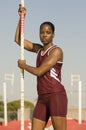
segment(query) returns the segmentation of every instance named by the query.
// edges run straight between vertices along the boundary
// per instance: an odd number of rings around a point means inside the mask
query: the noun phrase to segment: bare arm
[[[62,48],[55,48],[57,49],[53,49],[50,53],[50,54],[44,61],[41,65],[42,66],[36,67],[38,68],[27,65],[25,61],[23,61],[19,60],[18,62],[18,66],[23,69],[24,69],[29,72],[37,76],[42,76],[43,75],[48,71],[59,61],[61,61],[62,63],[63,59],[63,53],[61,49]]]
[[[34,45],[31,41],[24,39],[24,48],[29,51],[35,52],[39,52],[38,51],[42,46],[39,44],[34,43]],[[20,44],[20,39],[21,41],[20,35],[21,37],[20,24],[20,19],[19,21],[16,29],[15,36],[15,41],[19,46]],[[18,9],[19,16],[21,12],[23,12],[25,16],[26,14],[26,9],[24,7],[20,6],[19,7],[19,11]]]

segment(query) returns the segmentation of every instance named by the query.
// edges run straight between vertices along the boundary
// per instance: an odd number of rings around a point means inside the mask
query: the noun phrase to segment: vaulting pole
[[[24,130],[24,70],[20,69],[21,83],[21,130]],[[21,44],[21,51],[20,52],[21,60],[24,60],[24,15],[22,12],[20,16],[21,24],[20,23],[21,27],[21,42],[20,40]],[[21,0],[21,4],[24,8],[24,0]]]

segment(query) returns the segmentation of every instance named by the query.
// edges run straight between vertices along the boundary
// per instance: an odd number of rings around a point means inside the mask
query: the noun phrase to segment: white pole
[[[24,70],[21,69],[20,71],[21,81],[21,130],[24,130]],[[20,51],[21,60],[24,60],[24,15],[22,12],[20,16],[21,24],[21,53]],[[21,0],[21,4],[24,8],[24,0]]]
[[[3,80],[10,80],[11,82],[12,88],[14,84],[14,74],[9,74],[5,73],[5,79]],[[13,87],[11,90],[11,94],[13,94]]]
[[[81,112],[82,108],[81,98],[82,100],[81,95],[82,87],[82,83],[83,82],[79,81],[79,116],[78,123],[81,124],[82,122],[82,115],[81,113],[82,111]]]
[[[3,86],[4,96],[4,116],[5,126],[7,126],[7,107],[6,94],[6,84],[7,83],[3,82]]]

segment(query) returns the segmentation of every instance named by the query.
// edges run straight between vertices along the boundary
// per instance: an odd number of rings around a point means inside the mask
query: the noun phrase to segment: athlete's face
[[[46,45],[50,43],[52,43],[52,42],[54,35],[53,31],[52,30],[51,26],[50,26],[46,24],[44,26],[43,24],[40,30],[40,39],[43,44]]]

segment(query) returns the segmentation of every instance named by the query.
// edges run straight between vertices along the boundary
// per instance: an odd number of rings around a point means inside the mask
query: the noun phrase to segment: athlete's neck
[[[43,50],[44,52],[49,48],[54,45],[52,44],[54,43],[51,43],[44,45]]]

